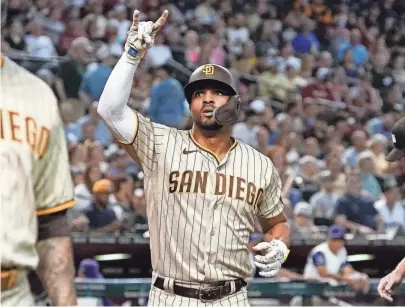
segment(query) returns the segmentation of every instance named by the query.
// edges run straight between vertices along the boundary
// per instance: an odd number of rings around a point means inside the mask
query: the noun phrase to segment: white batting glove
[[[130,63],[135,63],[143,58],[147,50],[153,46],[154,40],[157,33],[162,27],[165,23],[169,14],[168,9],[164,11],[161,16],[155,23],[151,21],[143,22],[139,22],[140,11],[135,10],[133,16],[133,21],[131,26],[128,32],[127,40],[125,46],[126,60]]]
[[[254,264],[260,269],[259,275],[263,277],[272,277],[276,275],[280,270],[282,265],[285,261],[289,253],[289,250],[285,243],[280,240],[273,240],[269,242],[262,242],[253,247],[253,250],[257,252],[261,252],[262,255],[255,255],[254,260]]]

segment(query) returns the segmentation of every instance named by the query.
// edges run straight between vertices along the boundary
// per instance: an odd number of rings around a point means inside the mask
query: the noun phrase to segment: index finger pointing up
[[[135,10],[133,14],[133,19],[132,26],[136,28],[137,28],[139,24],[139,20],[140,12],[137,10]]]
[[[160,18],[154,23],[154,25],[152,33],[154,34],[159,30],[163,27],[162,26],[166,23],[167,18],[169,14],[168,10],[165,10],[162,14]]]

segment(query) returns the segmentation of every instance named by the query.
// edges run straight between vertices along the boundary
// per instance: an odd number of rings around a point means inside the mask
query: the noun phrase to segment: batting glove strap
[[[133,47],[132,46],[128,46],[127,50],[125,52],[125,56],[124,58],[128,63],[132,64],[136,64],[144,57],[145,53],[144,51],[140,52]]]

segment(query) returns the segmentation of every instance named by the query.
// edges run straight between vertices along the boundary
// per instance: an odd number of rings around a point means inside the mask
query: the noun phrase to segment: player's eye
[[[215,94],[219,95],[220,96],[226,95],[224,94],[226,93],[222,90],[215,90]]]
[[[196,91],[194,94],[195,97],[199,97],[203,96],[204,92],[202,91]]]

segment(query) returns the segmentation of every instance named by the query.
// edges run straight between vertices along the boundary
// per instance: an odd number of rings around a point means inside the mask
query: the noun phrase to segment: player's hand
[[[262,254],[260,255],[255,255],[254,259],[254,263],[260,270],[259,274],[263,277],[272,277],[276,275],[280,270],[282,265],[288,256],[289,250],[285,244],[280,240],[273,240],[269,242],[262,242],[253,247],[253,250]]]
[[[394,271],[382,278],[378,286],[378,292],[381,297],[391,302],[393,301],[392,295],[393,295],[401,283],[403,278],[402,275],[394,270]]]
[[[164,11],[159,19],[155,22],[149,21],[143,22],[139,22],[140,13],[138,10],[134,10],[133,19],[132,24],[128,32],[128,35],[125,47],[126,57],[129,62],[132,63],[141,59],[142,59],[145,54],[145,52],[153,46],[155,37],[158,31],[162,28],[166,21],[169,13],[167,9]]]
[[[83,215],[81,215],[72,221],[71,225],[71,229],[74,231],[85,231],[88,229],[89,221],[87,217]]]
[[[362,283],[363,287],[362,288],[362,292],[363,294],[367,294],[369,292],[370,288],[370,282],[369,278],[367,274],[362,273]]]
[[[348,274],[345,279],[346,282],[355,290],[364,294],[367,294],[369,290],[370,285],[369,283],[369,279],[368,275],[363,273],[358,272],[355,272]]]
[[[371,234],[376,232],[371,228],[366,226],[360,226],[358,230],[360,232],[358,233],[365,234]]]

